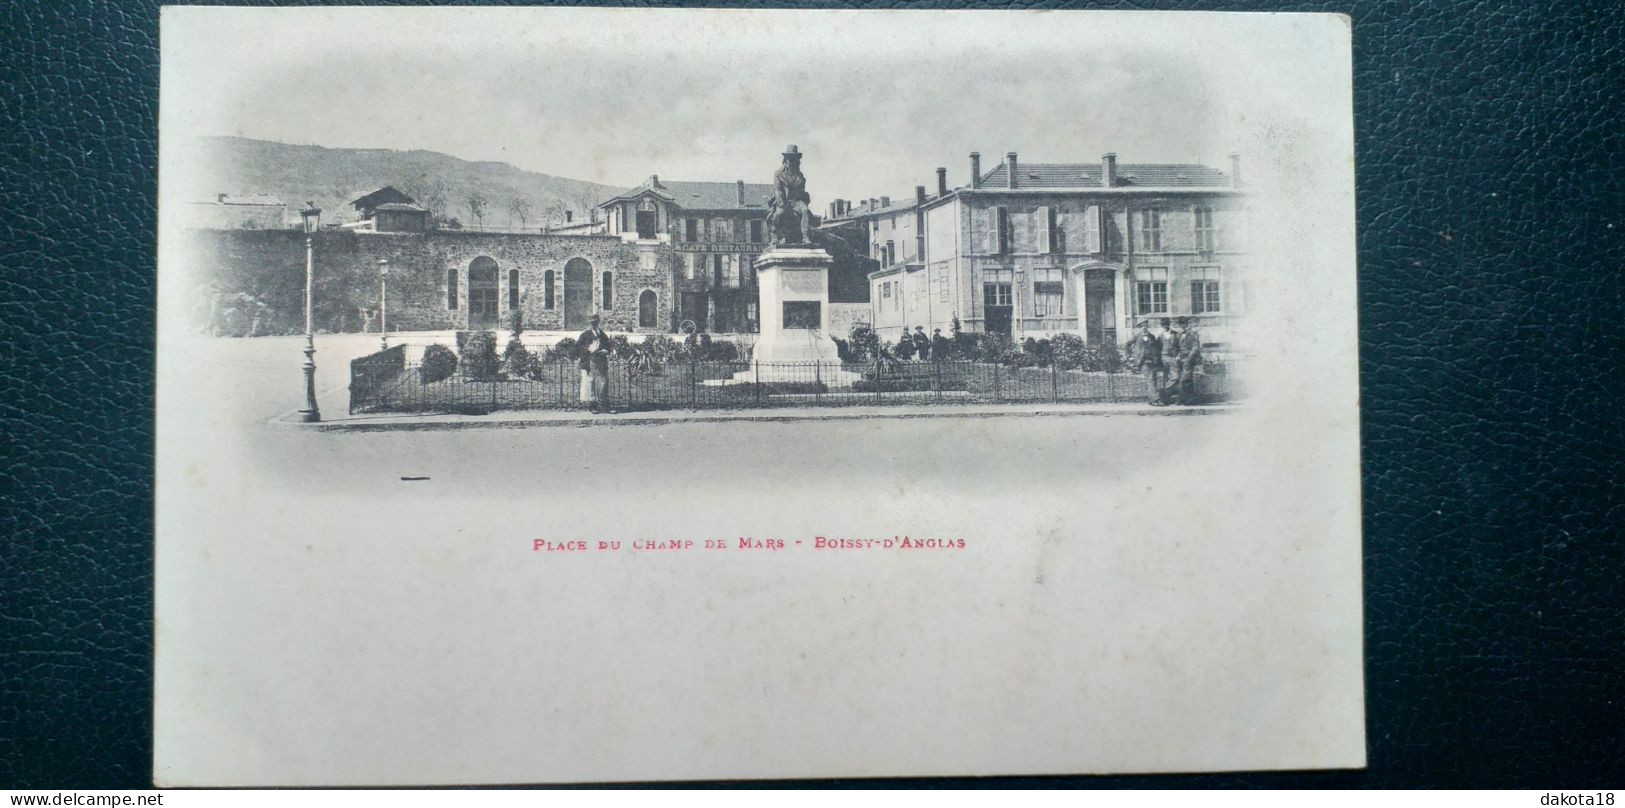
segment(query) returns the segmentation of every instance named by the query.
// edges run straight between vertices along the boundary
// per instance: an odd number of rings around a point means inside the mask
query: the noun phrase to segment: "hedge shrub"
[[[449,348],[435,343],[426,348],[419,366],[421,383],[429,384],[449,378],[456,372],[458,365],[457,355]]]
[[[494,332],[483,331],[470,333],[464,343],[460,363],[463,376],[468,381],[491,381],[496,379],[500,364],[496,350],[497,341]]]

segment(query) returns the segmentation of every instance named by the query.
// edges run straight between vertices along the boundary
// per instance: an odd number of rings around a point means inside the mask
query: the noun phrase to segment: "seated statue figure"
[[[771,245],[812,245],[812,227],[809,195],[806,190],[806,180],[800,169],[801,156],[796,145],[789,145],[783,155],[782,167],[774,174],[775,186],[774,194],[768,200],[768,220]]]

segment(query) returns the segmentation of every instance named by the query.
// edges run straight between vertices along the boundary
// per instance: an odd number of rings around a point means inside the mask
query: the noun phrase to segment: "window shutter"
[[[971,220],[973,235],[972,243],[973,251],[978,254],[989,254],[993,252],[994,231],[996,224],[992,209],[974,210]]]
[[[1045,255],[1053,252],[1054,240],[1054,209],[1048,206],[1041,206],[1036,210],[1037,220],[1037,251]]]

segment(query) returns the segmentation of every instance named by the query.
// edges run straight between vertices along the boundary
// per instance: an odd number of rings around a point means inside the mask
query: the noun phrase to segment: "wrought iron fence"
[[[607,404],[615,410],[710,409],[908,404],[933,406],[970,403],[1141,402],[1148,400],[1148,383],[1142,375],[1126,372],[1090,372],[1054,367],[1019,367],[975,361],[826,363],[711,361],[657,363],[614,360],[609,363]],[[461,367],[446,377],[443,370],[374,355],[352,362],[351,413],[478,413],[516,409],[570,409],[582,407],[580,370],[574,361],[546,361],[533,365],[526,374],[470,378]],[[1204,401],[1227,400],[1238,393],[1232,367],[1210,362],[1196,378],[1196,394]]]

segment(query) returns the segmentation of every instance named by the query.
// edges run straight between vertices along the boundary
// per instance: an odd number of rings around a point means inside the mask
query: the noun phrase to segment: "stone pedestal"
[[[735,381],[790,382],[822,381],[829,388],[849,387],[862,376],[843,370],[835,342],[829,335],[829,269],[834,260],[822,248],[777,246],[760,255],[754,263],[759,289],[760,334],[753,351],[753,369],[735,375]]]

